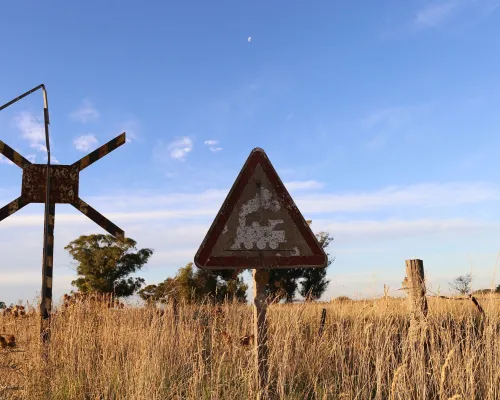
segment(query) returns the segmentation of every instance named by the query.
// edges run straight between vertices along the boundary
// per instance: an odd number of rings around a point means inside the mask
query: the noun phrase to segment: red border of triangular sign
[[[199,268],[212,269],[267,269],[303,267],[308,268],[322,268],[326,266],[327,256],[307,223],[295,204],[282,182],[263,149],[255,148],[251,152],[209,230],[194,259],[195,263]],[[260,164],[277,194],[282,200],[292,219],[313,254],[309,256],[276,256],[266,255],[254,257],[242,256],[214,257],[210,255],[228,220],[258,164]]]

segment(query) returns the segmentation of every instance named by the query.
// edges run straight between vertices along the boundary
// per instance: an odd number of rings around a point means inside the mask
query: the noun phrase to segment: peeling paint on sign
[[[256,147],[250,154],[198,250],[194,258],[195,263],[199,268],[214,269],[253,269],[298,268],[320,268],[326,265],[326,255],[300,212],[293,201],[263,150]]]
[[[259,212],[262,209],[276,212],[281,209],[280,203],[276,200],[272,198],[271,192],[265,188],[261,188],[260,192],[256,193],[254,197],[242,205],[239,215],[239,224],[237,228],[235,243],[229,248],[232,250],[240,250],[243,243],[245,249],[250,250],[256,245],[259,250],[264,250],[268,247],[274,250],[278,249],[280,243],[286,243],[285,230],[273,230],[276,226],[284,223],[283,219],[268,220],[268,225],[260,225],[260,223],[255,221],[250,224],[252,225],[247,225],[247,218],[250,214]]]

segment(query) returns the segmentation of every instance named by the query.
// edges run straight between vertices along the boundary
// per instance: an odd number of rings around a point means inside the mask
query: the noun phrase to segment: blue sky
[[[156,2],[67,2],[49,5],[34,1],[4,3],[0,17],[1,50],[0,75],[0,104],[43,82],[47,86],[51,116],[52,155],[60,162],[67,165],[126,130],[129,142],[81,173],[81,197],[112,220],[141,246],[153,248],[156,252],[142,274],[150,284],[164,279],[191,260],[252,147],[264,148],[306,218],[313,220],[312,230],[329,230],[335,239],[329,250],[337,258],[329,270],[331,282],[325,299],[342,294],[372,296],[382,293],[384,283],[397,290],[404,276],[404,259],[423,258],[430,288],[447,292],[447,282],[456,275],[472,272],[476,289],[500,283],[494,275],[500,243],[499,121],[500,91],[500,0],[414,0],[402,2],[377,1],[257,2],[212,1]],[[0,224],[0,300],[34,299],[40,287],[43,207],[32,204]],[[37,162],[44,162],[41,94],[36,94],[0,113],[0,139]],[[56,212],[55,295],[69,291],[74,267],[63,247],[81,234],[104,232],[69,206],[59,205]],[[0,199],[3,205],[19,195],[21,171],[4,160],[0,160]]]

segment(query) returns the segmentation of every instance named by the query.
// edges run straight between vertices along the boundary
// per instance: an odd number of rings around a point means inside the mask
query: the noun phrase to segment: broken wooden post
[[[426,290],[424,275],[424,270],[423,261],[419,259],[415,259],[411,260],[406,260],[407,288],[410,312],[410,316],[413,324],[416,323],[420,323],[424,321],[428,312],[428,306],[426,296],[425,298]]]
[[[174,296],[173,295],[172,302],[173,321],[174,323],[174,333],[177,334],[179,320],[178,305],[178,301],[176,297]]]
[[[414,359],[422,357],[423,374],[427,374],[431,373],[430,354],[430,340],[429,333],[427,328],[426,319],[428,312],[428,306],[426,296],[426,290],[423,261],[419,259],[406,260],[407,287],[408,299],[410,315],[410,325],[408,333],[408,340],[404,349],[404,359],[411,365]],[[429,390],[425,382],[423,386],[418,392],[426,398]]]
[[[320,324],[319,330],[318,332],[318,336],[322,336],[326,320],[326,308],[323,308],[322,311],[321,319]]]
[[[484,310],[476,298],[471,294],[469,294],[469,297],[472,302],[475,306],[481,315],[484,316],[485,314]]]

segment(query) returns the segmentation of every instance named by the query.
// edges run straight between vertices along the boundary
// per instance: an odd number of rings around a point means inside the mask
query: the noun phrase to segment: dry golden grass
[[[37,317],[30,314],[17,319],[10,316],[0,317],[0,334],[14,334],[17,340],[17,348],[0,350],[0,399],[148,399],[249,399],[255,396],[253,347],[250,338],[252,332],[252,310],[250,306],[228,304],[221,307],[222,313],[207,306],[179,306],[179,326],[174,330],[172,312],[167,308],[164,313],[149,309],[117,309],[95,306],[74,306],[59,313],[53,318],[50,351],[46,363],[41,356]],[[270,380],[277,399],[500,399],[500,302],[495,299],[479,299],[487,315],[483,319],[470,302],[430,299],[427,325],[430,347],[427,361],[422,349],[413,350],[408,345],[408,315],[406,301],[391,298],[374,301],[343,301],[320,304],[273,305],[269,308],[270,352]],[[327,321],[322,337],[317,337],[322,307],[327,308]]]

